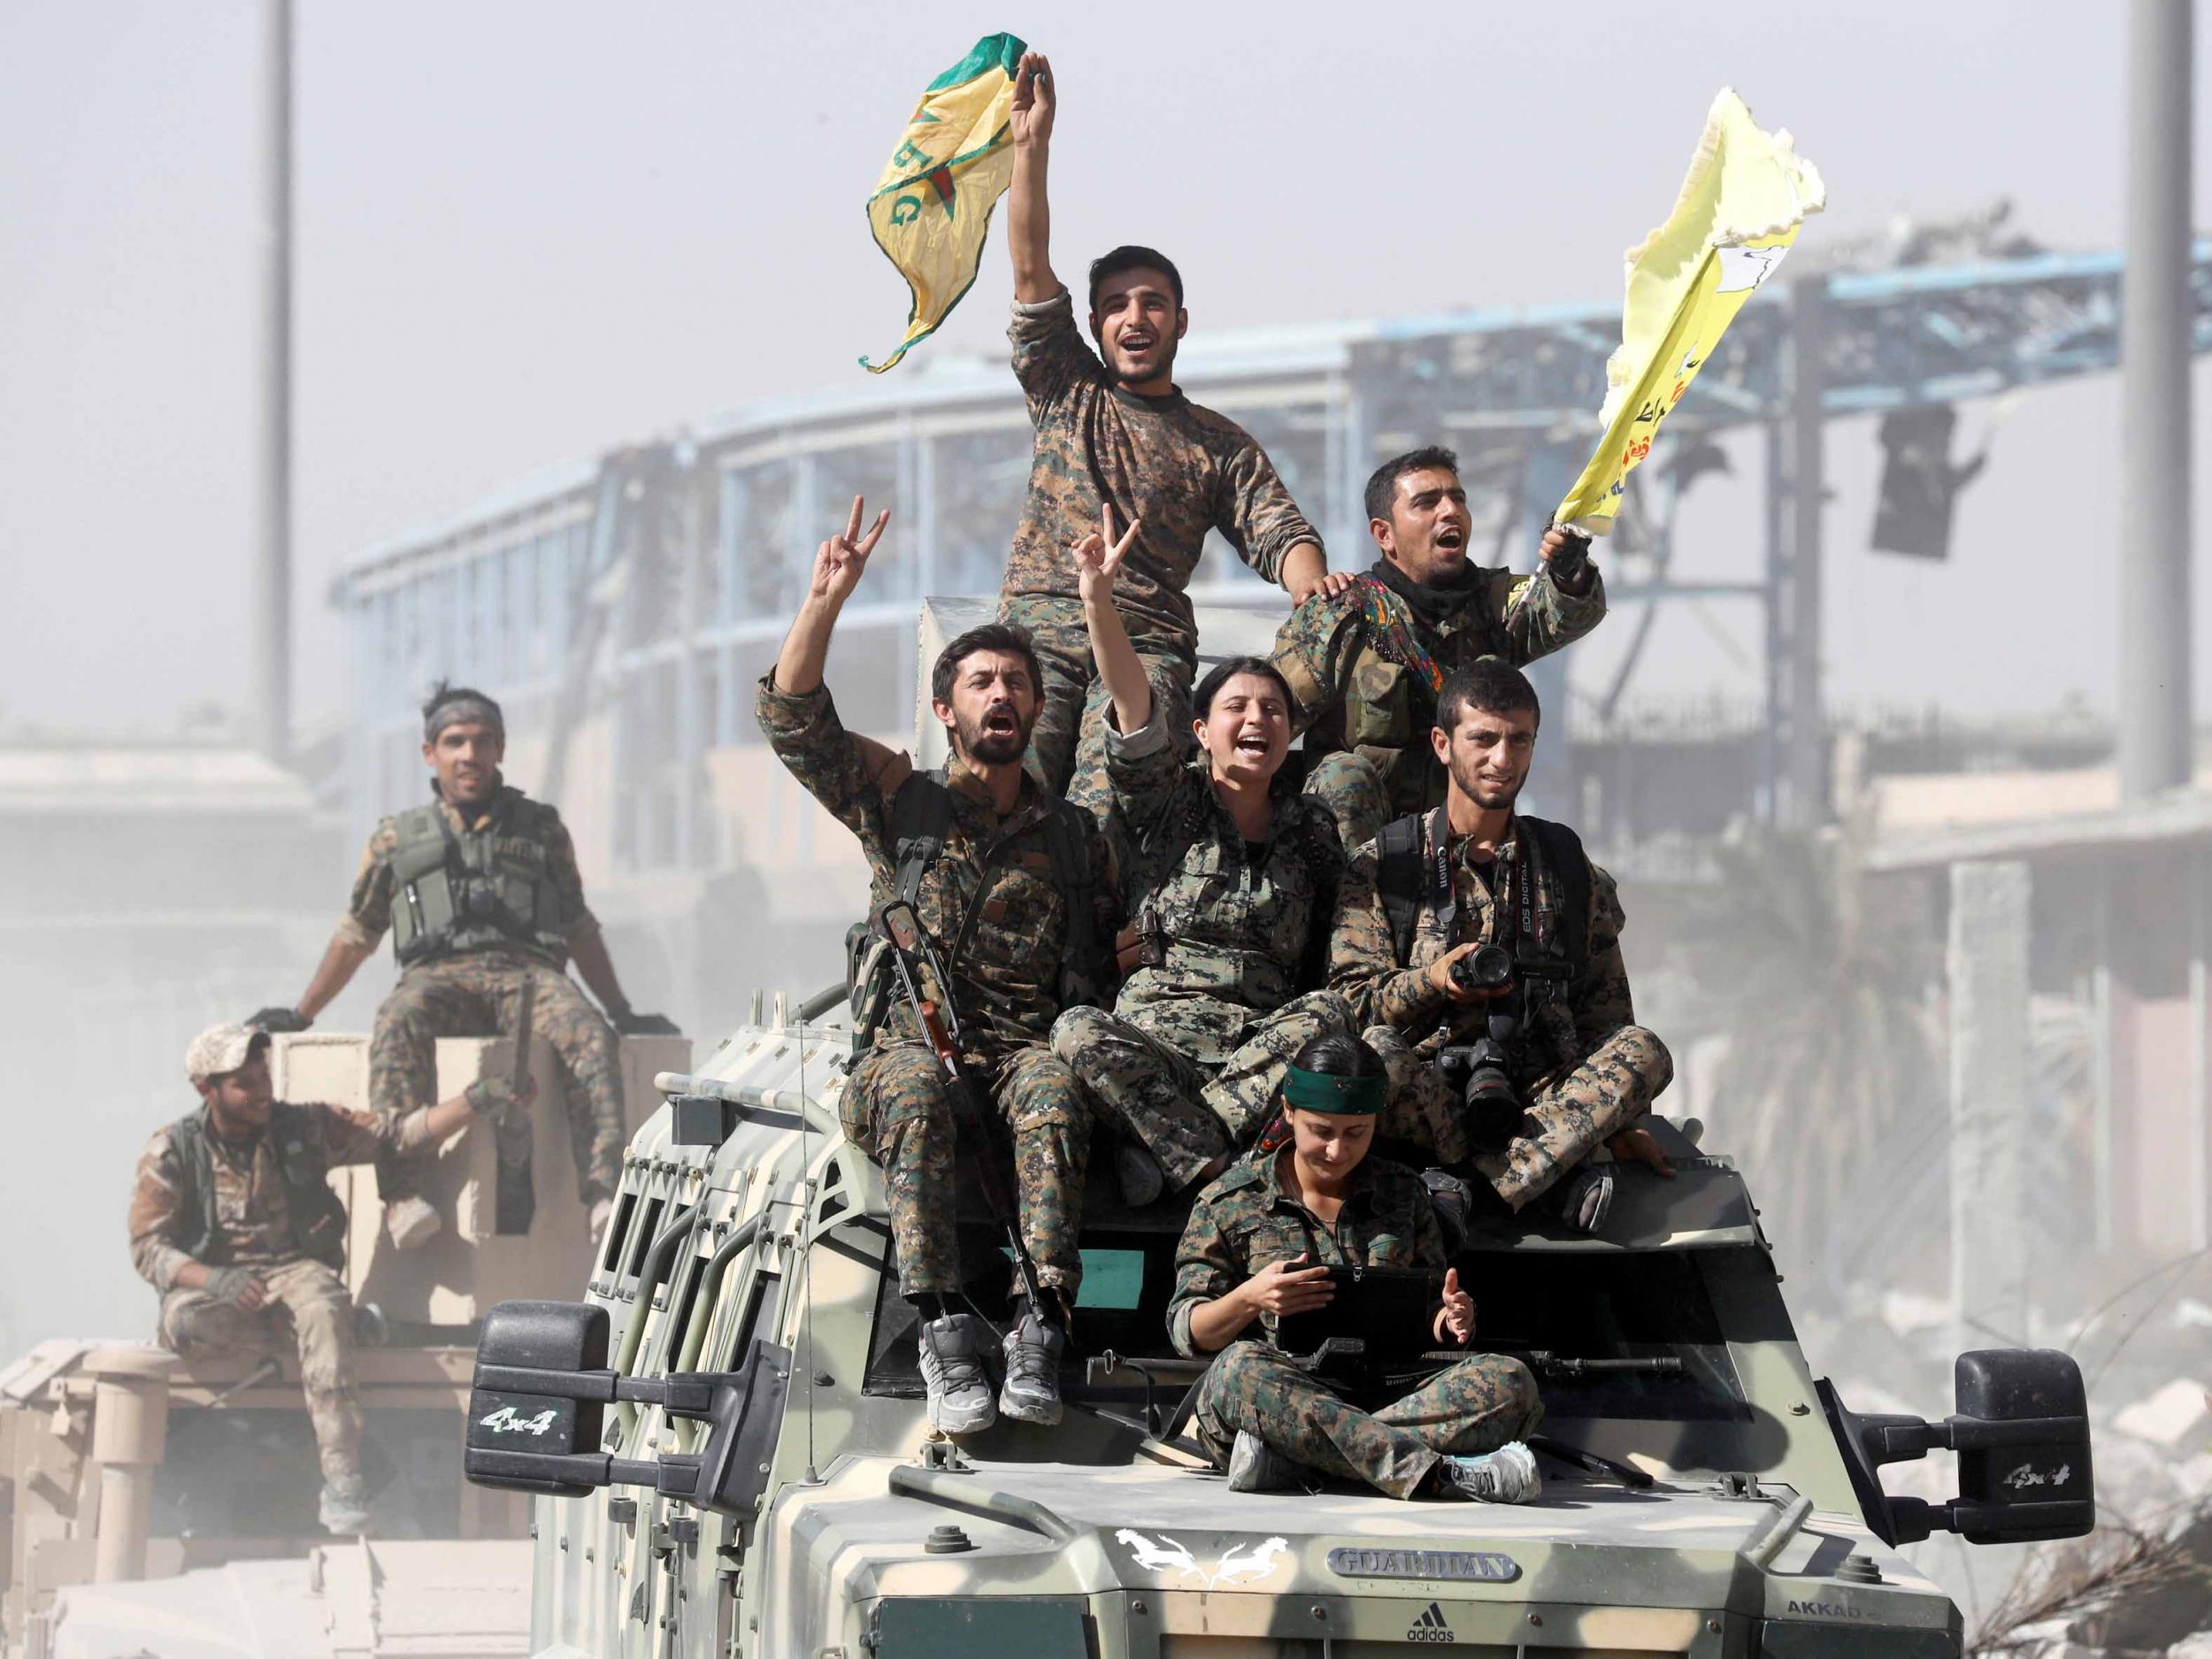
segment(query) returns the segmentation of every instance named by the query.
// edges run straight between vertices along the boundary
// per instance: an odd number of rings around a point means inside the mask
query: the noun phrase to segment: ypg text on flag
[[[1812,163],[1796,156],[1788,133],[1762,131],[1738,95],[1725,88],[1716,98],[1680,196],[1667,220],[1627,256],[1627,289],[1622,342],[1607,364],[1608,394],[1598,416],[1605,432],[1594,455],[1556,511],[1555,522],[1591,535],[1610,531],[1624,492],[1626,476],[1648,453],[1657,431],[1714,350],[1736,312],[1780,265],[1806,217],[1825,206],[1824,183]]]
[[[986,37],[926,90],[866,208],[873,239],[910,286],[911,302],[906,333],[896,350],[882,362],[859,361],[873,373],[897,365],[907,350],[936,329],[974,281],[994,207],[1010,182],[1013,158],[1008,113],[1024,42],[1003,32]]]

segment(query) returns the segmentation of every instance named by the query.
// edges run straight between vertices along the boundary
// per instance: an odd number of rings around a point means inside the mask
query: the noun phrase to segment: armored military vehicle
[[[1626,1167],[1602,1237],[1526,1222],[1471,1237],[1458,1262],[1488,1345],[1528,1357],[1542,1381],[1544,1495],[1525,1508],[1394,1500],[1347,1491],[1279,1496],[1232,1493],[1184,1432],[1195,1364],[1171,1354],[1164,1330],[1181,1208],[1130,1212],[1094,1184],[1064,1423],[1048,1430],[1008,1422],[953,1444],[926,1427],[912,1309],[898,1295],[879,1172],[840,1132],[838,1105],[855,1048],[834,985],[781,1019],[742,1029],[696,1071],[658,1079],[668,1098],[631,1145],[616,1211],[580,1302],[509,1302],[491,1311],[478,1353],[465,1454],[471,1479],[534,1493],[534,1654],[843,1659],[1000,1653],[1140,1659],[1372,1655],[1413,1647],[1500,1656],[1678,1655],[1707,1659],[1941,1659],[1961,1650],[1959,1610],[1895,1549],[1940,1527],[1984,1542],[2075,1535],[2092,1525],[2091,1464],[2080,1376],[2062,1355],[1992,1350],[1958,1360],[1958,1414],[1941,1421],[1858,1416],[1807,1367],[1744,1177],[1672,1124],[1654,1122],[1678,1179]],[[1961,1497],[1939,1506],[1883,1494],[1878,1468],[1940,1447],[1957,1450]],[[982,1228],[967,1295],[987,1317],[1004,1314],[1008,1271]],[[925,612],[921,662],[969,618],[938,605]],[[1257,619],[1203,622],[1212,648],[1240,650]]]

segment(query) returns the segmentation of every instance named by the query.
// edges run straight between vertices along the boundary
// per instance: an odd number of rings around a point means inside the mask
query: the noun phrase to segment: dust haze
[[[49,1339],[150,1334],[155,1301],[127,1260],[123,1210],[138,1147],[193,1103],[180,1056],[201,1025],[296,996],[330,934],[377,817],[424,798],[411,702],[447,674],[508,699],[513,782],[535,792],[557,770],[588,888],[634,1002],[675,1016],[704,1054],[761,999],[797,1001],[841,975],[841,927],[863,910],[860,867],[757,745],[749,701],[796,595],[792,574],[858,488],[893,510],[893,568],[924,569],[894,446],[857,439],[810,489],[732,507],[745,442],[832,418],[824,398],[1002,379],[1009,280],[999,232],[952,322],[882,383],[855,366],[897,339],[907,296],[868,239],[860,205],[924,69],[995,27],[1051,51],[1063,87],[1052,191],[1061,266],[1122,240],[1170,250],[1187,282],[1193,351],[1229,333],[1263,347],[1358,323],[1420,333],[1506,307],[1617,310],[1621,253],[1664,215],[1711,94],[1725,82],[1820,165],[1831,197],[1793,256],[1807,269],[1870,273],[2120,250],[2124,151],[2121,12],[2055,4],[1617,10],[1273,4],[901,12],[850,5],[486,4],[301,7],[296,45],[293,733],[286,766],[252,752],[260,36],[255,5],[24,3],[0,10],[0,1030],[18,1102],[0,1237],[0,1363]],[[1955,394],[1952,457],[1986,463],[1957,489],[1939,558],[1875,549],[1886,458],[1875,410],[1826,422],[1821,630],[1825,809],[1794,826],[1766,811],[1767,459],[1755,425],[1717,433],[1713,469],[1668,495],[1660,441],[1637,525],[1599,557],[1632,596],[1567,657],[1538,791],[1622,878],[1638,1010],[1681,1061],[1664,1110],[1742,1164],[1790,1286],[1809,1356],[1862,1409],[1948,1410],[1951,1355],[1976,1344],[2070,1347],[2087,1376],[2107,1508],[2155,1533],[2212,1494],[2206,1329],[2212,1327],[2211,801],[2199,780],[2132,818],[2116,795],[2123,462],[2109,318],[2047,382]],[[989,592],[1028,453],[1024,433],[940,457],[931,572]],[[914,591],[902,613],[832,654],[830,681],[887,738],[912,718]],[[2001,1031],[1970,1018],[1992,959],[1975,860],[2027,872],[2013,932],[2026,982]],[[1459,428],[1489,537],[1519,564],[1534,546],[1510,434]],[[1994,1187],[1954,1132],[1991,1051],[2022,1052]],[[1927,1546],[1921,1556],[1977,1622],[1998,1617],[2016,1554]],[[2168,520],[2194,564],[2193,637],[2212,625],[2200,537],[2212,425],[2200,417]],[[636,486],[614,587],[578,579],[607,481]],[[483,534],[514,550],[498,576],[408,572]],[[365,1031],[391,973],[380,956],[318,1025]],[[1324,523],[1334,566],[1373,557],[1348,508]],[[1326,472],[1318,435],[1287,421],[1268,446]],[[2008,1255],[2018,1284],[1987,1288],[1960,1243]],[[2193,138],[2200,221],[2212,139]]]

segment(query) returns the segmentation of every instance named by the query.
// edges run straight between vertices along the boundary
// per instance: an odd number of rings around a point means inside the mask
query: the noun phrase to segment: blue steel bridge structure
[[[334,582],[352,681],[342,793],[355,824],[419,797],[417,701],[438,676],[469,680],[503,698],[517,732],[540,734],[538,791],[605,826],[605,854],[620,877],[724,868],[732,831],[712,805],[707,757],[757,744],[749,703],[803,591],[813,549],[856,492],[895,506],[895,530],[842,623],[834,673],[841,712],[856,729],[895,733],[912,721],[917,603],[926,594],[995,594],[1029,472],[1030,426],[1004,363],[923,357],[903,373],[772,400],[541,477],[429,528],[371,547]],[[1823,427],[1833,419],[1954,403],[2116,367],[2120,256],[2052,254],[1863,272],[1789,271],[1753,298],[1673,415],[1638,493],[1636,580],[1608,560],[1615,605],[1721,594],[1756,601],[1764,613],[1764,688],[1734,794],[1716,810],[1808,825],[1826,816],[1827,741],[1819,678]],[[1459,449],[1487,563],[1528,561],[1543,520],[1593,444],[1619,310],[1609,302],[1201,334],[1178,358],[1180,384],[1244,425],[1265,447],[1342,566],[1369,562],[1363,483],[1381,457],[1425,442]],[[1749,426],[1760,434],[1764,560],[1756,580],[1697,583],[1672,574],[1668,526],[1699,441]],[[1256,578],[1217,544],[1193,589],[1199,602],[1266,601]],[[2193,249],[2194,349],[2212,349],[2212,241]],[[1547,764],[1572,772],[1575,755],[1560,756],[1553,722]],[[571,761],[585,726],[595,731],[589,766]]]

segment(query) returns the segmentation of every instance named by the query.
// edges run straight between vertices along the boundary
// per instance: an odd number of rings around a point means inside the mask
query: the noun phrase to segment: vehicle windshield
[[[1461,1260],[1462,1280],[1477,1302],[1477,1348],[1493,1348],[1532,1360],[1549,1417],[1740,1422],[1752,1417],[1716,1310],[1716,1290],[1735,1273],[1766,1269],[1763,1255],[1747,1246],[1690,1250],[1475,1252]],[[1638,1371],[1619,1362],[1678,1360],[1679,1371]],[[1595,1369],[1577,1371],[1575,1361],[1596,1362]]]
[[[1716,1287],[1737,1272],[1770,1272],[1755,1248],[1728,1248],[1667,1251],[1475,1251],[1461,1258],[1461,1276],[1478,1302],[1477,1348],[1514,1353],[1533,1364],[1549,1417],[1686,1422],[1743,1421],[1752,1417],[1716,1310]],[[1138,1360],[1171,1356],[1164,1317],[1173,1286],[1174,1236],[1126,1235],[1084,1250],[1086,1270],[1072,1343],[1082,1356],[1112,1351]],[[879,1290],[865,1392],[909,1398],[922,1396],[915,1310],[898,1294],[895,1273],[887,1273]],[[977,1263],[964,1293],[976,1311],[1001,1325],[1006,1318],[1010,1273],[1002,1252],[979,1248],[964,1258]],[[1127,1387],[1092,1388],[1069,1378],[1067,1397],[1120,1407],[1132,1400]],[[1663,1371],[1610,1369],[1617,1361],[1665,1361]],[[1156,1396],[1171,1405],[1181,1386],[1163,1383]],[[1578,1371],[1576,1361],[1601,1363],[1596,1370]]]

